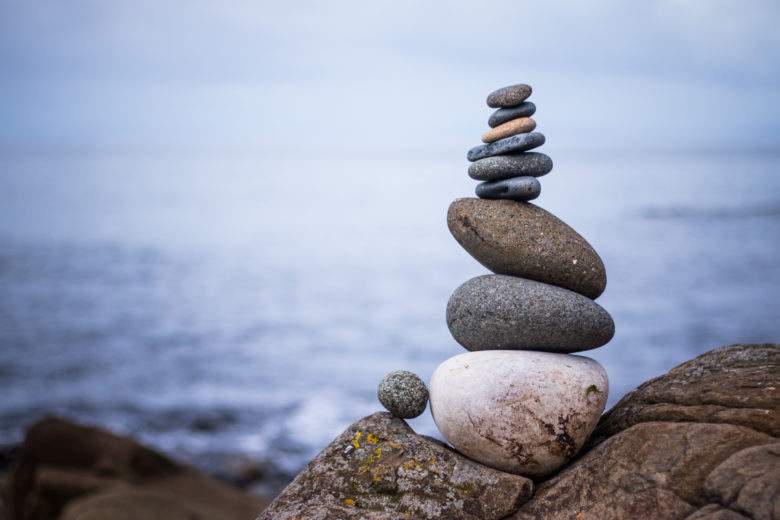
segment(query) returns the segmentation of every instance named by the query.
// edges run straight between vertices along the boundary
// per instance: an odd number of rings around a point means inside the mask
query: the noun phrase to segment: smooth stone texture
[[[450,206],[447,217],[448,226],[455,239],[478,261],[493,272],[526,278],[566,288],[592,298],[598,297],[606,288],[606,273],[602,261],[587,241],[566,224],[550,213],[533,204],[504,200],[491,200],[475,198],[456,199]]]
[[[492,143],[478,146],[473,148],[468,151],[467,156],[468,161],[473,162],[486,157],[519,152],[527,151],[542,145],[545,141],[544,135],[540,133],[532,132],[534,133],[520,134],[496,141]]]
[[[295,519],[318,520],[381,520],[445,518],[455,520],[499,520],[512,513],[532,495],[533,485],[530,480],[480,465],[446,447],[440,442],[415,434],[405,422],[386,413],[376,413],[353,424],[309,463],[295,479],[258,518],[258,520],[291,520]]]
[[[529,85],[523,84],[517,84],[497,89],[488,95],[486,101],[488,106],[494,108],[507,108],[514,107],[520,104],[531,95],[532,89]]]
[[[447,324],[455,340],[469,350],[537,350],[568,353],[597,348],[607,343],[613,337],[615,329],[613,320],[607,311],[593,301],[577,293],[558,287],[517,277],[501,275],[483,275],[471,279],[456,289],[448,301],[446,313]]]
[[[468,170],[468,175],[475,180],[488,181],[499,180],[522,176],[529,176],[540,177],[550,172],[553,167],[552,160],[547,155],[537,152],[526,152],[509,155],[502,155],[484,158],[470,164]]]
[[[541,183],[534,177],[516,177],[510,179],[480,183],[476,187],[475,192],[478,197],[489,199],[507,199],[519,201],[526,201],[535,199],[540,195],[541,189]]]
[[[431,379],[431,411],[438,429],[450,444],[466,456],[485,465],[513,473],[535,478],[551,474],[572,458],[583,445],[587,437],[595,426],[607,400],[608,382],[606,371],[595,361],[587,357],[539,352],[486,351],[465,353],[448,359],[437,368]]]
[[[527,133],[533,131],[536,127],[536,121],[529,117],[525,117],[512,120],[497,127],[483,134],[482,139],[483,143],[491,143],[500,139],[523,133]]]
[[[536,110],[536,107],[534,103],[526,101],[515,107],[509,108],[502,108],[495,111],[490,117],[488,121],[488,125],[493,128],[514,119],[522,117],[528,117],[534,114]]]
[[[624,396],[601,420],[592,440],[592,445],[636,424],[655,421],[722,423],[744,426],[780,438],[780,344],[755,344],[751,345],[734,345],[713,350],[675,367],[666,374],[648,381]]]
[[[378,399],[385,408],[395,416],[401,418],[416,418],[424,412],[428,402],[428,391],[423,381],[414,373],[404,370],[392,371],[384,376],[378,387]]]

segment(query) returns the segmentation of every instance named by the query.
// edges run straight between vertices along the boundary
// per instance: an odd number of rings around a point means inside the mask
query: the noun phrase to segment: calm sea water
[[[446,229],[445,214],[450,200],[473,193],[460,150],[447,154],[388,158],[330,156],[271,159],[262,156],[18,155],[0,159],[0,442],[18,442],[26,425],[47,412],[62,414],[139,436],[146,442],[201,464],[225,455],[244,454],[293,472],[349,423],[379,408],[374,390],[384,372],[405,367],[427,378],[441,361],[462,351],[447,332],[443,313],[448,296],[461,282],[486,271],[459,248]],[[717,345],[780,339],[780,155],[568,155],[559,153],[553,173],[542,179],[543,193],[538,203],[566,221],[590,241],[606,262],[609,284],[599,302],[613,314],[618,332],[610,345],[589,354],[605,366],[611,380],[610,404],[639,383]],[[410,423],[421,433],[436,432],[428,413]]]

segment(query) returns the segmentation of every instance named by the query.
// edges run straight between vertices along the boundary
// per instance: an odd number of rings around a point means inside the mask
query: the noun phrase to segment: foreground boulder
[[[436,518],[486,520],[503,518],[514,511],[531,496],[533,485],[528,479],[489,468],[469,460],[434,440],[415,434],[404,421],[385,413],[376,413],[353,424],[311,462],[303,471],[260,516],[257,520],[310,519],[350,519],[393,520],[401,518],[418,519]]]
[[[540,486],[534,497],[511,518],[516,520],[580,518],[619,519],[625,518],[690,519],[780,519],[780,451],[776,435],[780,422],[780,345],[737,345],[711,351],[677,367],[665,375],[645,383],[629,394],[603,417],[590,443],[591,449],[572,465]]]
[[[375,414],[354,424],[315,459],[258,519],[356,519],[387,520],[403,518],[492,519],[652,519],[712,520],[780,519],[780,377],[780,345],[738,345],[717,349],[691,360],[631,392],[603,417],[578,459],[548,480],[538,482],[537,493],[529,500],[532,484],[524,478],[482,466],[425,437],[415,435],[403,421],[386,414]]]
[[[47,418],[33,425],[28,432],[18,460],[11,472],[8,488],[9,517],[15,520],[60,518],[66,520],[169,518],[173,520],[244,519],[254,517],[267,503],[260,499],[240,492],[205,475],[194,468],[176,462],[131,440],[97,428],[86,427],[60,418]]]

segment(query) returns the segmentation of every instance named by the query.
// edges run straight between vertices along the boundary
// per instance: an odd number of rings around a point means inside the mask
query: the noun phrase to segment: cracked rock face
[[[490,200],[474,198],[456,199],[449,207],[447,218],[448,227],[459,244],[480,263],[495,273],[521,277],[565,288],[593,299],[597,298],[606,288],[606,273],[602,260],[586,240],[570,227],[552,214],[533,204],[506,200]]]
[[[305,519],[309,520],[354,519],[386,520],[444,518],[458,520],[501,519],[512,513],[532,495],[533,483],[528,479],[482,466],[449,449],[438,442],[415,434],[404,421],[385,413],[376,413],[353,424],[312,461],[257,519],[262,520]]]
[[[609,313],[593,301],[577,293],[550,285],[515,277],[500,275],[482,275],[469,280],[456,289],[449,299],[446,314],[447,325],[454,338],[470,351],[493,350],[540,350],[554,352],[574,352],[596,348],[609,342],[615,331],[614,323]]]
[[[727,346],[708,352],[673,369],[666,374],[645,383],[625,397],[603,417],[579,460],[540,486],[535,495],[512,519],[516,520],[590,518],[609,520],[636,518],[715,520],[780,519],[780,440],[776,437],[780,423],[780,344]]]
[[[605,370],[594,360],[581,356],[525,351],[497,351],[468,352],[451,358],[437,368],[431,380],[430,391],[431,410],[437,427],[451,445],[470,458],[497,469],[536,478],[549,475],[566,463],[578,452],[595,426],[604,408],[608,393],[608,381]]]

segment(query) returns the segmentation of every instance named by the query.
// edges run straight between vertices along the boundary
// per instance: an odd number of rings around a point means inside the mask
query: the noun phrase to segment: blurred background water
[[[26,426],[44,414],[57,413],[126,433],[212,470],[237,457],[268,461],[285,473],[293,472],[349,423],[379,408],[374,391],[384,372],[405,367],[428,379],[438,363],[462,351],[447,332],[444,316],[446,301],[458,284],[486,271],[459,247],[446,228],[445,213],[453,198],[472,195],[475,183],[466,176],[465,154],[487,128],[486,94],[500,86],[521,82],[532,84],[537,123],[556,167],[542,181],[540,203],[587,238],[606,262],[609,286],[599,302],[615,317],[617,333],[610,345],[589,354],[604,364],[611,379],[610,405],[634,386],[707,349],[734,342],[777,341],[780,336],[780,30],[780,2],[757,0],[747,8],[737,0],[628,3],[615,0],[581,3],[557,1],[427,2],[396,0],[285,3],[242,0],[225,5],[203,0],[24,2],[0,0],[0,389],[0,443],[18,443]],[[436,433],[428,413],[411,423],[421,433]]]
[[[239,454],[270,461],[286,472],[294,471],[349,423],[380,408],[374,393],[381,375],[395,368],[411,369],[427,380],[438,363],[462,350],[449,335],[443,315],[448,296],[461,282],[486,271],[456,244],[446,228],[445,213],[451,199],[472,194],[474,183],[466,177],[462,150],[399,158],[354,157],[271,158],[258,155],[19,155],[3,157],[0,166],[0,378],[0,443],[19,442],[23,427],[42,414],[57,413],[138,435],[146,442],[207,467],[224,457]],[[560,217],[586,237],[606,261],[609,288],[598,301],[613,314],[618,332],[608,347],[587,353],[605,365],[611,380],[610,404],[641,382],[717,345],[778,340],[780,333],[777,290],[780,285],[780,154],[565,154],[556,155],[554,172],[542,178],[543,194],[536,202]],[[437,433],[428,413],[411,423],[420,433]]]

